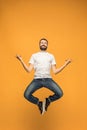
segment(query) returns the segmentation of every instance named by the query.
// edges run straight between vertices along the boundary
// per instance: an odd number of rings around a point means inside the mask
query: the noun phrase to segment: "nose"
[[[45,46],[45,44],[40,45],[43,46]]]
[[[44,43],[41,43],[41,46],[46,46],[48,44]]]

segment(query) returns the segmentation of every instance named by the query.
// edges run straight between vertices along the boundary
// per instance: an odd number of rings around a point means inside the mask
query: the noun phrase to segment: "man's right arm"
[[[21,63],[24,68],[27,72],[31,72],[34,67],[33,64],[31,64],[28,66],[26,65],[21,56],[17,55],[16,56],[16,57]]]

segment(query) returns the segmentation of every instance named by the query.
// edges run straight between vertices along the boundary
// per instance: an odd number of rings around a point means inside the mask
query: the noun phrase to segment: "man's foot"
[[[45,111],[44,112],[43,103],[41,100],[38,105],[38,107],[40,111],[41,114],[43,115]]]
[[[48,98],[46,98],[44,102],[46,103],[44,103],[45,105],[45,111],[47,111],[48,107],[50,104],[50,102]]]

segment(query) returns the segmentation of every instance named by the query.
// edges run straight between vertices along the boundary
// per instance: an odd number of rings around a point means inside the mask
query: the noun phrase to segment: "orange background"
[[[0,74],[1,72],[0,81],[0,129],[3,130],[87,130],[87,65],[87,20],[87,4],[86,0],[41,0],[43,1],[37,0],[0,0],[0,63]],[[48,51],[54,54],[57,62],[57,67],[61,66],[67,58],[72,58],[72,63],[59,74],[55,76],[52,72],[53,79],[61,86],[62,90],[63,88],[64,96],[59,100],[50,105],[48,111],[45,115],[41,116],[37,107],[24,99],[23,94],[26,87],[31,81],[33,78],[34,71],[30,74],[26,73],[22,66],[19,62],[15,57],[16,54],[21,54],[25,62],[27,63],[31,55],[39,50],[38,41],[43,37],[48,38],[49,44]],[[52,93],[46,89],[41,89],[35,93],[39,98],[43,99]]]

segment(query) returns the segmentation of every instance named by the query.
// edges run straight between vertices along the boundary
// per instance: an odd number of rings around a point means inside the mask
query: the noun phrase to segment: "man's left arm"
[[[71,59],[67,59],[69,60],[65,60],[65,62],[60,68],[56,68],[56,65],[52,65],[52,69],[54,73],[54,74],[58,74],[60,72],[70,63],[71,63]]]

